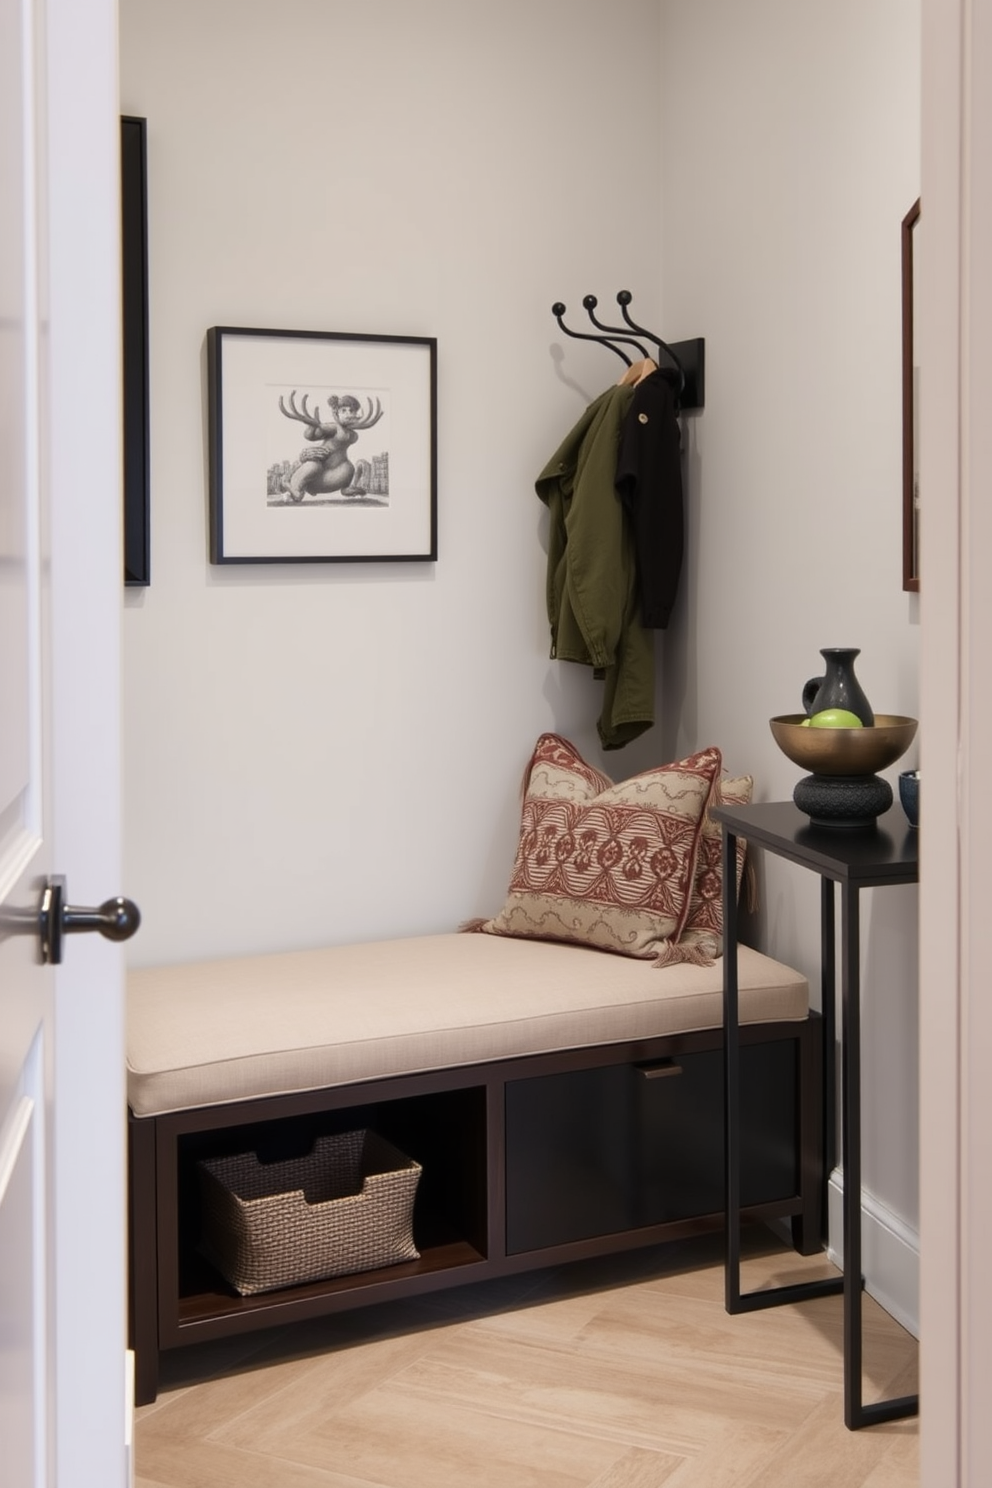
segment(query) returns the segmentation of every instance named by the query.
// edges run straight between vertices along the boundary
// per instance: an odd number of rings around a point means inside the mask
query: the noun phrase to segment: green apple
[[[862,721],[851,711],[837,708],[830,708],[814,714],[809,721],[812,728],[832,728],[859,729],[863,727]]]
[[[804,727],[811,727],[811,720],[808,716],[801,721],[799,726]]]

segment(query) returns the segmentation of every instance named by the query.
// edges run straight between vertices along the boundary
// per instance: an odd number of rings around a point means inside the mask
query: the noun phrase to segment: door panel
[[[4,3],[0,15],[0,221],[6,225],[0,236],[0,693],[5,705],[4,727],[0,731],[0,851],[19,824],[29,774],[28,665],[29,604],[26,563],[31,446],[26,436],[30,424],[28,374],[30,325],[24,311],[31,226],[25,220],[26,181],[25,122],[29,101],[20,66],[24,40],[24,19],[20,6]]]
[[[119,892],[120,320],[116,10],[112,0],[0,0],[0,719],[0,1483],[25,1488],[122,1488],[126,1480],[122,953],[104,941],[72,937],[62,967],[43,966],[36,921],[55,850],[75,903],[97,903]]]
[[[40,967],[36,940],[11,932],[36,906],[47,865],[42,758],[44,663],[41,618],[45,601],[39,543],[41,522],[39,395],[40,308],[37,293],[38,232],[34,71],[22,64],[33,53],[33,8],[3,0],[0,16],[0,238],[0,707],[4,711],[0,738],[0,1340],[0,1439],[3,1443],[2,1481],[39,1487],[52,1479],[48,1410],[50,1306],[47,1225],[50,1174],[43,1114],[49,1109],[54,980],[51,971]]]

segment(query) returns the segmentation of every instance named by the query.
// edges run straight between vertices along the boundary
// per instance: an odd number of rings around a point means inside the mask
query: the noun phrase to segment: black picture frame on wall
[[[148,327],[147,127],[145,118],[126,116],[121,117],[122,306],[123,452],[123,490],[124,584],[130,588],[150,585],[150,476]]]
[[[435,561],[437,557],[436,400],[437,339],[431,337],[215,326],[207,331],[210,468],[210,561],[215,564],[258,563]]]

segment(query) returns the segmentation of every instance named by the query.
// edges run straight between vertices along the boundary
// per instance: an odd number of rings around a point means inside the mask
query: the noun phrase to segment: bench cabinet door
[[[623,1064],[511,1082],[506,1085],[506,1192],[507,1252],[513,1254],[624,1231],[719,1213],[723,1210],[723,1055],[719,1047],[642,1065]],[[742,1047],[742,1201],[745,1206],[784,1200],[798,1192],[798,1040],[782,1039]]]

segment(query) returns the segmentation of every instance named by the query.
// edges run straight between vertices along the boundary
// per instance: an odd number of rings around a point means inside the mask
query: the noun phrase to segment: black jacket
[[[622,426],[615,487],[629,516],[634,537],[642,624],[648,628],[664,628],[668,625],[679,582],[684,550],[684,522],[680,432],[677,415],[677,385],[665,370],[655,371],[636,386]]]

